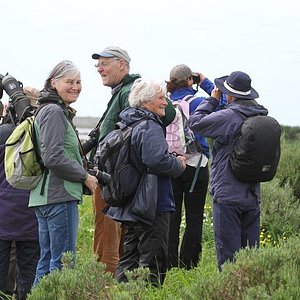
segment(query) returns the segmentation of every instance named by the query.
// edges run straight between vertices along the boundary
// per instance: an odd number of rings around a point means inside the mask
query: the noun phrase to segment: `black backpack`
[[[245,120],[241,128],[240,134],[238,136],[232,152],[229,159],[232,170],[237,179],[241,181],[254,183],[257,182],[264,182],[272,180],[276,173],[276,172],[280,157],[280,144],[281,128],[279,123],[273,118],[269,116],[261,115],[246,118],[243,114],[242,116]]]
[[[128,126],[121,122],[116,123],[116,129],[112,131],[102,140],[100,142],[97,149],[95,157],[95,163],[99,170],[107,173],[111,175],[111,180],[102,186],[102,195],[104,200],[109,206],[120,207],[124,206],[132,198],[136,191],[142,176],[142,168],[138,169],[132,160],[130,151],[131,145],[131,136],[133,128],[139,123],[145,119],[138,120],[140,121],[135,122]]]

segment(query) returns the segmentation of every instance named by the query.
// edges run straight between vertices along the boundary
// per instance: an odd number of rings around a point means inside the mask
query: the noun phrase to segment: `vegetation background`
[[[38,286],[32,290],[28,300],[35,300],[106,299],[229,299],[300,299],[300,196],[300,127],[294,127],[282,126],[282,147],[281,158],[276,177],[270,182],[262,183],[261,224],[261,247],[257,249],[244,249],[237,254],[235,263],[225,264],[223,273],[218,273],[215,254],[212,220],[211,198],[208,194],[205,210],[205,217],[203,233],[203,252],[198,266],[194,270],[173,269],[168,272],[164,285],[159,288],[154,288],[148,285],[146,280],[148,269],[140,269],[127,273],[130,280],[128,284],[119,284],[108,274],[104,270],[104,266],[96,261],[92,253],[93,225],[93,218],[91,198],[87,196],[80,207],[80,221],[77,248],[77,264],[74,270],[70,266],[71,258],[69,253],[64,256],[64,267],[62,271],[53,273],[43,278]]]

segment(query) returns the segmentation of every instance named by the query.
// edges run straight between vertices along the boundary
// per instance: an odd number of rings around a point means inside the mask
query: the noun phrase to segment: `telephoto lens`
[[[1,73],[0,75],[0,98],[1,100],[3,95],[3,91],[2,78],[4,77]]]
[[[95,176],[97,179],[100,186],[104,186],[111,181],[111,175],[105,172],[103,172],[95,168],[91,169],[89,169],[87,170],[89,174]],[[83,184],[83,194],[86,195],[90,195],[92,194],[90,190]]]
[[[93,168],[88,170],[88,173],[96,177],[98,181],[98,183],[102,186],[104,186],[111,181],[111,175],[105,172],[101,171],[96,168]]]
[[[86,154],[90,152],[96,146],[98,142],[98,140],[100,133],[99,127],[97,127],[93,129],[88,135],[90,138],[83,143],[82,146],[84,154]]]
[[[97,178],[100,185],[103,186],[107,185],[111,180],[111,175],[105,172],[97,170],[99,171],[96,174],[96,178]]]
[[[3,88],[8,95],[10,97],[12,106],[13,106],[18,118],[20,123],[27,117],[32,115],[32,108],[30,104],[30,101],[23,92],[22,83],[18,82],[13,76],[8,74],[9,75],[5,75],[2,79],[2,84]]]

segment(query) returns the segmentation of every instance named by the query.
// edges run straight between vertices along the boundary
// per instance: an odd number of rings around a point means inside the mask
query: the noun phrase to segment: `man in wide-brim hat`
[[[234,71],[236,72],[232,72],[229,76],[225,76],[215,79],[215,84],[219,90],[225,94],[236,98],[245,99],[254,99],[259,97],[259,95],[255,89],[251,87],[251,78],[246,73],[239,71]]]
[[[211,167],[211,179],[210,186],[213,199],[213,221],[218,265],[220,272],[224,262],[228,260],[232,261],[236,252],[242,248],[247,246],[254,247],[259,245],[260,231],[260,184],[256,183],[242,182],[235,177],[230,167],[229,157],[238,134],[244,121],[244,116],[247,117],[258,115],[268,115],[267,109],[257,103],[254,99],[259,97],[258,93],[251,85],[251,78],[245,73],[240,71],[236,71],[227,76],[215,79],[216,88],[212,92],[211,97],[202,102],[191,116],[188,122],[190,128],[204,136],[214,139],[214,143],[212,152],[213,156]],[[226,94],[228,103],[228,107],[222,110],[216,111],[222,93]]]

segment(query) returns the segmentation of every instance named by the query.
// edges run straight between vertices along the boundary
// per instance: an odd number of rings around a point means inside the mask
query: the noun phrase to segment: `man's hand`
[[[220,100],[222,93],[217,87],[215,87],[212,92],[211,95],[211,97],[213,97],[219,101],[220,101]]]

